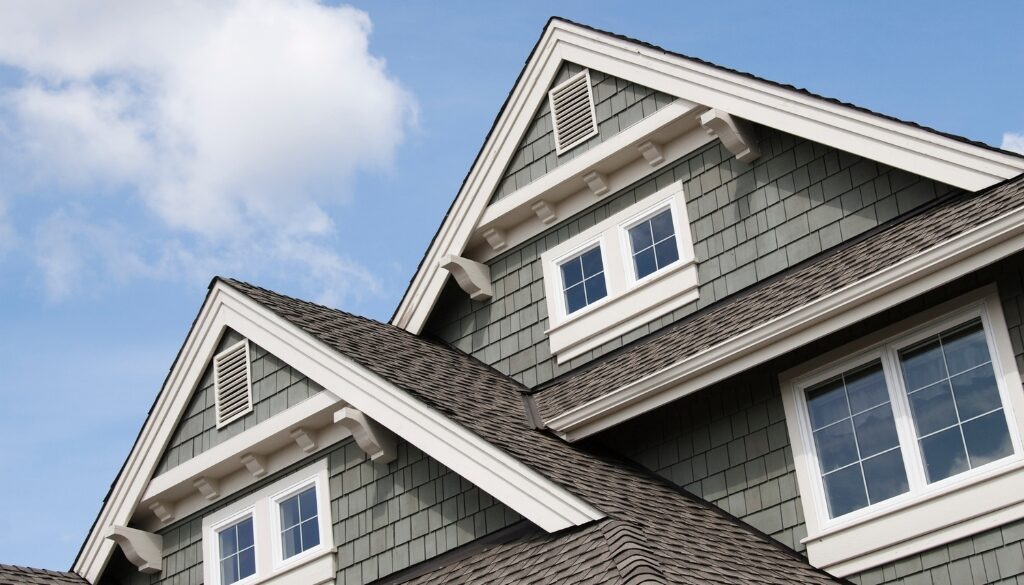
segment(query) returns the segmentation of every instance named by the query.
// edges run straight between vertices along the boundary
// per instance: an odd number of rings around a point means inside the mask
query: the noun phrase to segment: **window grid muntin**
[[[629,245],[630,257],[634,279],[639,281],[679,261],[681,257],[678,247],[677,228],[675,218],[670,205],[651,212],[643,219],[626,228],[626,239]],[[654,220],[663,216],[667,216],[669,224],[669,234],[656,241],[654,234]],[[651,249],[654,256],[654,269],[641,275],[638,260],[641,254]],[[633,235],[634,231],[645,226],[651,242],[640,249],[636,249]],[[675,257],[662,263],[659,253],[659,245],[671,241]]]
[[[220,575],[220,585],[232,585],[255,575],[257,562],[255,556],[255,523],[252,515],[248,515],[217,531],[218,570]],[[237,545],[241,540],[239,534],[239,526],[248,523],[250,534],[251,544],[243,549]],[[242,554],[250,550],[253,551],[252,571],[242,576],[241,561]],[[224,545],[223,535],[229,532],[234,532],[235,550],[227,555],[223,554]],[[231,580],[225,571],[225,561],[233,562],[235,570],[235,578]]]
[[[280,533],[282,560],[286,560],[319,546],[321,542],[319,532],[319,509],[317,488],[315,484],[301,488],[296,492],[277,501]],[[290,525],[286,524],[284,511],[285,505],[294,500],[296,503],[298,520]],[[289,555],[286,536],[293,529],[297,531],[299,539],[299,547]],[[302,496],[312,493],[312,500],[313,514],[307,518],[303,515]],[[316,541],[307,545],[303,528],[311,523],[315,529]]]
[[[995,378],[995,356],[990,345],[990,333],[988,324],[980,316],[965,320],[950,327],[946,327],[938,332],[899,346],[894,344],[889,348],[894,357],[898,375],[906,400],[919,458],[918,464],[926,482],[930,484],[950,479],[984,466],[1007,458],[1017,454],[1017,448],[1014,444],[1010,421],[1006,420],[1006,399],[996,380],[997,390],[1000,406],[964,420],[960,416],[960,409],[952,383],[953,378],[986,366],[992,369]],[[1002,410],[1011,450],[1008,454],[977,466],[971,462],[971,455],[963,429],[964,424]],[[918,421],[910,399],[911,395],[941,384],[947,384],[956,419],[955,423],[922,435],[918,431]],[[961,446],[965,457],[967,468],[943,477],[932,480],[929,475],[928,466],[923,445],[924,440],[954,428],[958,428]],[[984,342],[988,360],[967,369],[950,374],[943,338],[975,327],[979,326]],[[939,341],[939,352],[945,377],[913,390],[909,389],[903,364],[903,355],[935,341]]]
[[[596,244],[558,264],[562,285],[562,294],[566,316],[570,315],[586,308],[603,299],[608,297],[608,289],[605,274],[604,260],[600,244]],[[586,273],[583,257],[595,252],[601,268],[592,274]],[[570,285],[567,284],[567,273],[566,268],[574,263],[578,263],[581,276],[580,280]],[[578,288],[583,292],[584,303],[573,309],[570,297],[570,292]],[[599,278],[603,292],[592,299],[588,283],[597,283]]]

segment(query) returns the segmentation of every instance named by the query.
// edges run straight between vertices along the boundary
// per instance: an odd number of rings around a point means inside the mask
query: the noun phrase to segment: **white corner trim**
[[[721,343],[684,359],[669,367],[545,421],[547,426],[568,441],[578,440],[694,392],[758,364],[783,354],[913,297],[999,260],[1024,248],[1024,208],[1018,208],[930,249],[905,259],[890,267]]]
[[[700,115],[701,125],[706,128],[709,135],[718,137],[724,146],[742,162],[751,163],[760,157],[755,130],[751,124],[745,120],[735,118],[727,113],[716,109],[712,109]]]
[[[395,460],[397,453],[396,441],[394,434],[379,425],[354,408],[346,407],[334,413],[335,423],[345,427],[352,435],[358,446],[371,457],[371,460],[381,463],[388,463]]]
[[[463,254],[501,177],[564,60],[611,75],[711,108],[718,108],[740,118],[777,129],[971,191],[977,191],[1024,172],[1024,160],[770,83],[761,81],[560,20],[553,20],[545,31],[480,152],[426,256],[395,313],[392,323],[418,334],[442,290],[445,274],[436,267],[437,259],[447,253]]]
[[[177,423],[224,328],[228,326],[327,389],[323,393],[341,399],[388,429],[401,429],[402,437],[483,490],[549,532],[587,523],[604,516],[598,510],[457,423],[339,353],[221,281],[215,282],[154,406],[75,563],[74,570],[91,582],[96,581],[112,552],[113,542],[103,538],[105,528],[112,525],[127,525],[138,506]],[[174,513],[162,502],[155,503],[168,520]],[[239,450],[240,456],[253,454]]]
[[[163,543],[162,536],[124,526],[109,526],[105,534],[106,538],[118,544],[127,559],[143,573],[151,574],[160,572],[162,568]]]
[[[474,261],[463,257],[449,254],[443,257],[440,262],[440,266],[451,273],[462,290],[468,294],[473,301],[489,300],[493,295],[493,291],[489,266]]]

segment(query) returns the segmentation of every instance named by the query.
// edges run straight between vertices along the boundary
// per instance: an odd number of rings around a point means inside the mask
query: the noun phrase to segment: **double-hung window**
[[[256,572],[256,563],[253,519],[251,514],[217,531],[220,583],[224,585],[232,585],[253,576]]]
[[[1021,385],[997,293],[990,286],[892,327],[863,341],[852,344],[781,375],[790,434],[808,526],[808,547],[812,562],[841,574],[850,574],[844,567],[868,567],[869,547],[877,552],[887,539],[900,544],[903,555],[915,540],[923,547],[955,538],[968,519],[976,521],[987,513],[1006,514],[1005,488],[996,488],[999,481],[1023,466],[1019,425],[1013,413],[1021,411]],[[968,506],[951,503],[965,494]]]

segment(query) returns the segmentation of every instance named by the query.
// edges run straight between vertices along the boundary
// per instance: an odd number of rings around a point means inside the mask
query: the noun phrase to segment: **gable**
[[[673,101],[673,97],[640,85],[590,69],[590,78],[594,102],[594,110],[598,131],[597,135],[576,147],[560,155],[556,152],[550,104],[548,100],[544,100],[519,144],[491,199],[492,204],[532,182],[652,114]],[[581,66],[571,63],[564,63],[552,82],[549,90],[584,70]]]
[[[563,20],[553,19],[545,30],[434,239],[391,321],[415,334],[421,331],[448,278],[443,259],[459,255],[483,262],[543,230],[550,221],[571,216],[584,210],[587,187],[598,196],[623,188],[636,181],[644,160],[655,166],[672,161],[706,144],[699,139],[703,115],[709,112],[768,127],[951,186],[976,192],[1024,172],[1024,158],[1016,155],[789,87]],[[675,101],[610,140],[545,173],[541,178],[497,200],[492,198],[557,73],[566,61],[676,97]],[[617,183],[600,175],[612,159],[618,168],[634,169]],[[676,151],[666,154],[648,151],[650,145],[668,139]],[[742,142],[730,141],[732,155],[743,155]],[[566,210],[561,199],[574,202]]]
[[[250,342],[249,363],[251,378],[253,409],[246,415],[220,428],[216,425],[215,390],[213,364],[208,364],[181,420],[172,434],[168,445],[160,459],[155,475],[160,475],[266,420],[322,391],[322,387],[255,343]],[[216,349],[217,353],[245,339],[242,335],[229,328],[224,333]]]

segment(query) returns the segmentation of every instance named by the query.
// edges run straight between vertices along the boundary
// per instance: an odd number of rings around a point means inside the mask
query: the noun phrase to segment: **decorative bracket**
[[[595,171],[591,171],[582,177],[587,186],[593,193],[596,197],[601,197],[609,192],[609,188],[605,176]]]
[[[256,480],[265,477],[267,474],[265,457],[250,453],[247,453],[240,456],[240,460]]]
[[[657,167],[665,161],[661,146],[649,140],[647,140],[637,145],[638,150],[651,167]]]
[[[506,237],[503,231],[493,228],[489,228],[481,234],[483,236],[494,251],[499,252],[505,249],[507,245]]]
[[[493,294],[490,273],[490,268],[486,265],[458,256],[449,254],[442,257],[439,263],[440,267],[450,272],[462,290],[468,294],[472,300],[482,301],[492,298]]]
[[[749,163],[759,158],[760,154],[754,129],[748,121],[734,117],[723,111],[711,109],[700,115],[700,123],[707,131],[709,135],[718,137],[724,146],[742,162]]]
[[[157,501],[150,504],[149,508],[158,518],[164,524],[168,523],[174,520],[173,506]]]
[[[544,200],[539,200],[531,205],[531,210],[535,213],[542,223],[547,224],[553,223],[557,218],[557,216],[554,208],[551,204]]]
[[[121,548],[126,558],[137,567],[140,572],[149,574],[161,572],[162,568],[162,536],[123,526],[111,526],[106,529],[105,537],[117,543]]]
[[[203,497],[209,501],[215,501],[219,496],[219,483],[216,479],[203,477],[199,477],[193,481],[193,485],[200,493]]]
[[[361,411],[350,407],[346,407],[334,413],[334,421],[350,431],[358,446],[371,457],[371,460],[382,463],[389,463],[397,458],[396,440],[394,434],[374,421],[365,416]]]
[[[296,428],[289,433],[292,438],[304,453],[312,453],[317,449],[316,440],[303,428]]]

